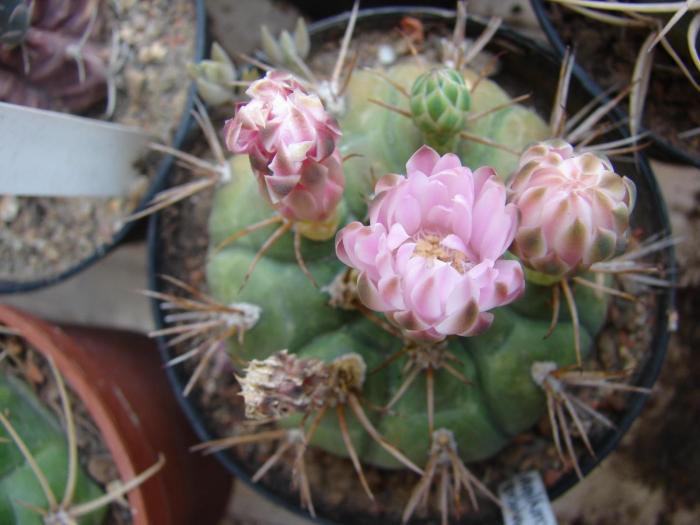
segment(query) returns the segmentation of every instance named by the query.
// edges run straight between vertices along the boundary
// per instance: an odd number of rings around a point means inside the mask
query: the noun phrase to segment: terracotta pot
[[[170,389],[154,343],[142,334],[107,329],[76,327],[59,328],[16,309],[0,305],[0,322],[21,335],[32,346],[44,355],[52,357],[67,382],[80,398],[98,428],[123,480],[128,480],[155,463],[160,452],[167,461],[159,473],[129,493],[128,499],[133,511],[134,525],[168,525],[215,524],[222,515],[229,494],[232,479],[215,460],[188,451],[196,440]]]

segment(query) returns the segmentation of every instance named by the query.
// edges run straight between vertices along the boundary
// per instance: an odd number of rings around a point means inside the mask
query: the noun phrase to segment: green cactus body
[[[16,431],[31,451],[39,467],[46,477],[49,485],[60,502],[65,489],[68,460],[67,441],[61,428],[56,419],[40,402],[25,384],[9,376],[2,376],[0,380],[0,407],[6,414]],[[32,470],[5,430],[0,427],[0,436],[3,440],[0,444],[0,523],[20,525],[40,525],[45,522],[41,516],[21,504],[25,503],[40,508],[49,508],[43,491]],[[79,467],[73,503],[89,501],[104,494],[99,486],[87,476],[88,475]],[[102,508],[80,519],[80,525],[95,525],[102,523],[106,509]]]
[[[453,430],[460,455],[466,462],[488,458],[508,443],[513,436],[531,427],[545,411],[544,395],[531,378],[531,363],[546,360],[565,366],[575,363],[572,323],[563,311],[557,328],[549,338],[543,339],[551,319],[551,287],[528,284],[526,295],[517,303],[495,310],[495,324],[479,337],[449,339],[450,351],[460,359],[459,371],[471,381],[469,387],[442,369],[435,372],[435,427]],[[259,323],[246,334],[244,345],[231,341],[232,350],[245,359],[263,359],[283,348],[302,356],[320,358],[328,362],[351,351],[362,355],[370,371],[402,347],[400,342],[355,312],[335,309],[328,305],[328,295],[314,288],[295,263],[290,234],[265,254],[242,293],[237,293],[241,280],[258,249],[272,232],[273,228],[247,236],[212,257],[208,265],[208,283],[213,294],[222,302],[247,301],[263,307]],[[404,173],[406,160],[424,143],[423,135],[409,118],[367,101],[372,98],[408,111],[409,101],[388,83],[368,72],[356,71],[347,91],[347,112],[338,119],[342,130],[341,154],[362,154],[345,161],[346,190],[341,223],[364,219],[375,179],[387,173]],[[232,159],[236,177],[217,192],[210,220],[210,241],[214,246],[230,234],[271,215],[272,211],[264,204],[245,156]],[[425,377],[422,373],[389,415],[367,408],[367,414],[381,433],[418,465],[424,465],[430,446],[427,417]],[[528,143],[548,137],[548,128],[539,116],[521,105],[512,105],[467,125],[466,131],[521,151]],[[457,151],[464,164],[474,169],[486,165],[494,167],[503,179],[515,169],[519,157],[483,144],[462,142]],[[384,407],[402,384],[402,359],[376,373],[367,376],[362,395],[366,407]],[[606,317],[606,301],[590,290],[577,288],[575,294],[582,325],[581,343],[585,354]],[[335,256],[333,242],[304,241],[302,252],[310,271],[321,285],[329,283],[344,267]],[[348,422],[353,442],[363,462],[394,469],[400,465],[372,440],[348,411]],[[334,414],[328,413],[314,437],[313,444],[335,454],[347,456]],[[471,111],[482,111],[511,100],[494,82],[483,79],[471,96]],[[391,68],[386,74],[408,89],[417,77],[431,68],[409,61]],[[467,70],[464,77],[469,86],[477,74]]]

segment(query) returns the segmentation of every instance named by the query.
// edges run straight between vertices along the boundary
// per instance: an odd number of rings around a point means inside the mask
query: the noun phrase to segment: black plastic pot
[[[105,256],[118,246],[138,225],[140,221],[126,222],[115,234],[110,242],[97,248],[95,252],[71,267],[57,274],[32,280],[12,281],[0,280],[0,294],[22,293],[53,285],[63,281],[84,270]],[[174,160],[173,156],[165,156],[160,162],[148,190],[142,198],[134,212],[138,211],[143,208],[165,185]],[[195,5],[195,17],[196,31],[193,60],[197,62],[204,58],[206,50],[206,12],[203,0],[192,0]],[[194,99],[196,92],[193,84],[188,93],[187,100],[172,142],[172,147],[177,148],[182,147],[193,121],[191,114],[194,104]]]
[[[514,94],[523,93],[522,84],[529,84],[535,107],[543,114],[547,111],[554,97],[559,69],[559,61],[555,54],[530,40],[508,29],[500,29],[492,45],[498,47],[500,41],[509,52],[502,56],[503,70],[509,75],[497,74],[495,80]],[[637,166],[630,164],[622,172],[635,180],[640,194],[634,220],[649,233],[670,231],[666,207],[656,182],[645,158],[640,155]],[[649,387],[654,383],[662,365],[668,340],[667,315],[673,309],[675,295],[672,288],[659,295],[651,351],[637,378],[637,385]],[[391,28],[403,15],[415,16],[428,23],[453,25],[454,12],[440,9],[410,8],[385,8],[361,11],[356,31],[361,32],[365,28]],[[615,448],[643,407],[647,396],[639,394],[629,395],[626,411],[617,423],[617,430],[610,431],[593,443],[596,459],[584,454],[579,460],[583,472],[588,473]],[[221,436],[214,435],[196,400],[196,394],[186,398],[181,393],[188,378],[180,367],[167,367],[167,372],[174,389],[199,438],[205,442]],[[164,272],[165,247],[172,231],[162,232],[160,215],[153,215],[149,225],[149,241],[150,287],[154,290],[162,290],[162,281],[157,277]],[[249,475],[229,452],[223,451],[215,455],[233,474],[280,506],[308,518],[306,512],[299,508],[297,495],[293,493],[278,494],[252,483]],[[311,25],[312,42],[318,43],[341,37],[348,17],[347,13]],[[593,97],[580,80],[573,78],[570,97],[573,111]],[[578,477],[571,471],[548,488],[549,499],[557,498],[577,483]],[[334,516],[335,522],[322,517],[317,519],[316,523],[376,523],[376,517],[354,515],[350,516]],[[500,515],[494,510],[464,523],[500,523]],[[663,252],[663,263],[674,275],[675,263],[673,249]],[[164,362],[175,356],[162,337],[158,342]],[[152,304],[157,328],[166,326],[158,302]],[[467,31],[469,36],[479,33],[483,27],[482,22],[471,20]],[[545,85],[540,87],[543,78],[549,78]]]
[[[700,167],[700,157],[691,154],[673,145],[658,134],[649,131],[649,137],[653,143],[647,153],[651,156],[664,160]],[[546,7],[546,0],[530,0],[541,27],[545,33],[549,41],[559,57],[563,56],[567,47],[561,38],[556,28],[552,22]],[[587,90],[596,95],[602,94],[604,90],[595,81],[577,62],[573,68],[574,75]]]
[[[302,14],[316,20],[331,17],[352,9],[355,0],[338,0],[331,2],[324,0],[290,0],[290,3],[298,7]],[[361,0],[361,6],[364,10],[385,7],[402,8],[409,9],[425,5],[425,1],[417,0],[405,0],[401,1],[383,0]],[[431,4],[432,7],[449,9],[454,8],[456,0],[434,0]]]

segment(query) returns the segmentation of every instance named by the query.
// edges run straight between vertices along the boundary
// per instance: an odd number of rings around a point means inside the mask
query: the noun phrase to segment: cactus
[[[237,79],[237,69],[225,51],[218,43],[214,42],[211,47],[210,54],[211,59],[203,60],[198,63],[191,63],[187,64],[188,75],[194,80],[199,95],[205,103],[214,106],[226,103],[232,102],[234,98],[234,93],[231,88]]]
[[[4,344],[1,358],[13,362],[3,367],[0,377],[0,519],[3,524],[26,525],[97,525],[103,522],[110,504],[121,499],[126,494],[158,472],[166,462],[162,454],[154,465],[126,481],[114,480],[102,488],[90,477],[79,458],[79,435],[70,397],[63,378],[50,357],[46,358],[52,380],[59,397],[62,414],[61,423],[45,406],[29,386],[20,379],[33,365],[32,350],[20,343]]]
[[[109,48],[103,46],[97,37],[101,23],[101,10],[98,0],[2,0],[0,15],[0,100],[16,104],[47,109],[76,112],[85,111],[107,96]]]
[[[469,381],[470,387],[444,370],[435,370],[435,425],[452,430],[462,459],[473,462],[494,455],[516,434],[530,427],[543,414],[544,397],[530,377],[531,364],[546,358],[564,366],[575,363],[571,321],[563,317],[551,338],[541,340],[549,325],[549,288],[531,285],[521,302],[495,310],[493,326],[479,337],[449,339],[448,349],[456,358],[454,368]],[[222,303],[244,301],[259,305],[262,313],[257,325],[247,333],[243,346],[232,341],[233,353],[244,360],[261,359],[283,348],[300,356],[319,358],[327,362],[352,351],[361,356],[370,371],[403,347],[403,342],[365,319],[358,311],[348,312],[328,306],[329,296],[307,283],[294,259],[291,235],[284,235],[259,262],[246,287],[238,294],[241,277],[273,231],[267,227],[240,239],[212,256],[207,269],[209,288]],[[343,134],[338,147],[343,155],[360,154],[344,163],[346,182],[342,220],[361,219],[367,215],[366,199],[372,194],[371,174],[404,173],[406,162],[424,142],[421,130],[405,117],[368,101],[372,98],[390,105],[410,105],[393,86],[368,71],[355,72],[344,97],[348,110],[337,119]],[[271,213],[263,206],[256,181],[246,158],[235,158],[235,178],[217,191],[210,219],[210,244],[217,246],[233,233],[264,220]],[[425,381],[420,376],[394,408],[395,415],[369,415],[383,436],[419,465],[426,462],[431,440],[425,403]],[[547,136],[548,128],[537,114],[521,105],[512,105],[467,125],[468,132],[516,149]],[[462,165],[475,167],[492,166],[502,178],[517,167],[518,156],[489,145],[462,141],[457,150]],[[345,268],[334,256],[333,243],[303,240],[302,251],[307,267],[319,283],[328,284]],[[368,404],[385,407],[402,382],[400,361],[366,377],[362,395]],[[590,291],[582,288],[575,290],[582,321],[585,349],[605,320],[606,300],[598,298]],[[398,468],[400,464],[357,428],[357,422],[349,421],[351,432],[361,460],[384,468]],[[486,109],[508,102],[509,96],[494,83],[484,78],[472,96],[472,108]],[[431,71],[435,65],[404,62],[390,68],[385,74],[408,89],[419,76]],[[341,455],[343,440],[338,426],[330,420],[322,423],[312,444]],[[478,76],[475,71],[464,70],[465,85],[470,85]]]
[[[303,455],[309,445],[350,459],[368,498],[375,498],[361,465],[414,471],[423,477],[406,506],[404,521],[427,496],[436,477],[468,491],[475,507],[474,488],[489,499],[497,499],[464,465],[492,457],[556,405],[562,415],[552,422],[553,437],[561,457],[580,474],[562,406],[572,402],[555,386],[564,384],[568,367],[587,367],[591,344],[605,321],[609,295],[624,295],[599,276],[629,265],[614,257],[626,249],[635,187],[599,155],[622,144],[618,141],[581,151],[570,144],[586,138],[609,108],[598,109],[571,131],[563,120],[570,67],[565,63],[550,126],[540,116],[461,59],[475,56],[498,27],[493,22],[471,50],[463,43],[464,27],[459,27],[441,62],[425,58],[402,60],[382,70],[357,70],[340,80],[354,22],[351,18],[331,80],[292,73],[309,69],[296,54],[293,72],[274,70],[248,87],[249,102],[240,102],[224,130],[227,148],[236,155],[226,161],[232,176],[217,183],[209,224],[208,286],[214,298],[202,305],[169,294],[163,308],[204,309],[214,315],[236,304],[257,305],[260,314],[253,326],[246,326],[245,341],[229,338],[230,355],[245,371],[238,377],[249,418],[277,421],[280,427],[253,435],[227,437],[198,448],[214,450],[245,443],[279,440],[277,450],[252,478],[259,481],[288,450],[295,453],[293,475],[304,507],[314,513]],[[579,219],[550,213],[539,226],[545,253],[530,258],[523,228],[533,228],[538,219],[527,219],[527,195],[558,168],[561,172],[544,208],[571,201]],[[566,268],[547,274],[539,260],[564,243]],[[559,231],[585,220],[586,235],[562,240]],[[170,345],[195,335],[196,326],[161,330],[177,336]],[[264,32],[267,55],[276,55],[280,45]],[[563,291],[570,309],[559,314],[559,293]],[[176,360],[202,352],[202,342]],[[331,159],[342,166],[341,174],[325,165]],[[567,194],[574,171],[580,185]],[[579,431],[580,414],[567,412]],[[568,460],[560,447],[562,435],[567,444]],[[462,4],[458,24],[467,23]],[[604,376],[591,382],[608,387]],[[449,512],[443,497],[443,523]],[[212,336],[210,349],[222,339]]]
[[[266,54],[271,63],[302,75],[307,75],[309,71],[303,60],[308,56],[310,49],[310,41],[307,27],[304,19],[300,17],[297,21],[293,35],[284,29],[276,40],[269,30],[265,25],[261,26],[260,32],[262,49]]]
[[[20,437],[33,456],[39,469],[44,475],[53,494],[62,495],[66,490],[69,459],[68,444],[63,431],[55,416],[44,407],[27,385],[9,375],[0,376],[0,407],[15,431]],[[0,444],[0,522],[19,525],[39,525],[44,522],[41,516],[27,506],[46,508],[49,504],[41,485],[34,473],[29,461],[12,442],[9,429],[4,424],[0,436],[4,440]],[[87,474],[83,469],[79,467],[74,491],[73,502],[79,504],[103,495],[103,491]],[[96,512],[87,515],[80,521],[81,525],[96,525],[102,522],[106,509],[100,509]]]

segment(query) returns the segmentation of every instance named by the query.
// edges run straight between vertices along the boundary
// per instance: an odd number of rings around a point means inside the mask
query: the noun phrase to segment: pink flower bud
[[[277,208],[282,215],[293,220],[307,222],[322,222],[327,220],[333,213],[342,197],[345,183],[340,152],[336,148],[331,155],[320,161],[307,160],[302,164],[299,174],[299,179],[294,189],[281,199],[278,203]]]
[[[250,102],[238,105],[235,117],[226,122],[225,133],[226,145],[233,153],[244,153],[249,155],[252,167],[264,191],[264,195],[286,217],[292,220],[325,221],[334,211],[341,197],[344,184],[341,159],[335,146],[340,134],[336,121],[325,110],[321,101],[316,95],[307,93],[302,86],[291,74],[279,71],[270,71],[264,78],[253,83],[246,92],[251,98]],[[331,183],[331,187],[325,188],[325,182]]]
[[[635,202],[636,190],[633,181],[617,174],[608,160],[593,153],[576,154],[570,144],[560,140],[535,144],[523,153],[517,171],[509,185],[510,199],[520,210],[521,218],[513,249],[528,267],[552,277],[559,277],[586,270],[594,263],[612,258],[624,249],[629,235],[629,219]]]
[[[506,204],[506,191],[491,168],[483,167],[474,172],[463,166],[455,154],[447,154],[441,157],[431,148],[423,146],[407,162],[407,176],[387,175],[378,181],[370,208],[370,225],[365,226],[358,222],[351,223],[336,235],[336,252],[341,261],[359,271],[358,290],[362,302],[371,309],[383,312],[416,340],[439,341],[450,335],[474,336],[490,326],[494,316],[487,310],[512,302],[525,289],[522,267],[517,261],[499,259],[510,245],[517,227],[517,210],[513,204]]]

